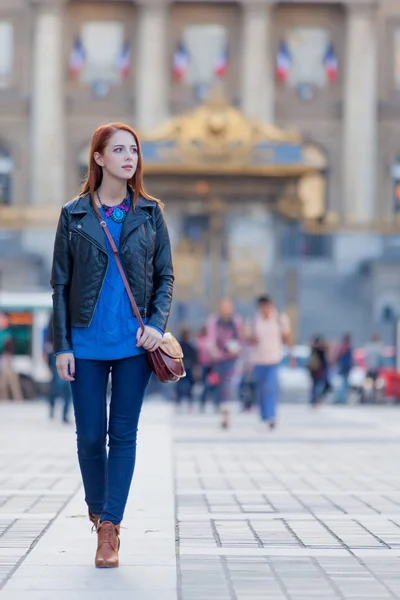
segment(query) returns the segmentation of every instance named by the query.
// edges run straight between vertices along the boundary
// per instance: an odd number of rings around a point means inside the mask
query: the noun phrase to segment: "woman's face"
[[[96,152],[94,156],[96,163],[103,168],[103,173],[107,173],[115,178],[126,180],[130,180],[136,172],[138,160],[138,148],[134,137],[130,132],[123,130],[118,130],[110,138],[102,154]]]

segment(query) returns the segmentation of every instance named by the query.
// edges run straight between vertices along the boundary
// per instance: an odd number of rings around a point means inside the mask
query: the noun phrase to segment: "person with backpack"
[[[209,341],[209,345],[212,368],[212,372],[216,374],[218,381],[216,389],[216,400],[221,411],[221,428],[228,429],[230,422],[230,406],[233,394],[232,384],[236,363],[242,348],[242,322],[241,317],[234,312],[234,304],[229,298],[225,298],[220,301],[219,314],[211,315],[207,322],[207,334]]]

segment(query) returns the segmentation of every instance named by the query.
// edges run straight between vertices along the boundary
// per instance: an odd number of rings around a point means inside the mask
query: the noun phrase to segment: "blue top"
[[[131,305],[109,243],[106,237],[106,242],[108,253],[108,266],[107,271],[90,327],[72,327],[71,331],[73,352],[76,358],[98,360],[116,360],[138,355],[147,352],[142,348],[136,348],[136,334],[139,327],[139,322],[133,313]],[[123,222],[118,223],[107,217],[107,225],[118,250]],[[104,210],[100,209],[101,214],[105,220]],[[146,323],[147,319],[142,319]],[[158,331],[163,332],[155,327]]]

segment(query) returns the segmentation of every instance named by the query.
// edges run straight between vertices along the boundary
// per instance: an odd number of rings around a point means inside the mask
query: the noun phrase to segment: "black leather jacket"
[[[101,227],[96,213],[91,204],[90,194],[67,203],[62,209],[55,239],[51,284],[53,291],[54,325],[54,352],[72,350],[71,337],[71,327],[89,327],[92,320],[108,266],[108,257],[105,234]],[[131,208],[124,221],[120,240],[119,255],[134,297],[142,317],[148,317],[148,324],[165,330],[171,306],[174,279],[169,236],[162,211],[157,203],[140,196],[137,202],[135,211]]]

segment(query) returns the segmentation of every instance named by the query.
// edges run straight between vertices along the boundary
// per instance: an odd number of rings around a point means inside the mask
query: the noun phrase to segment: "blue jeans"
[[[274,422],[276,417],[276,410],[278,398],[278,364],[272,365],[256,365],[254,371],[256,386],[256,396],[257,398],[262,420]]]
[[[78,457],[85,493],[85,500],[91,512],[101,515],[100,520],[119,524],[123,517],[135,466],[137,429],[145,391],[151,374],[151,370],[145,354],[113,361],[101,360],[75,359],[75,380],[71,384],[76,425]],[[107,385],[110,371],[111,372],[112,389],[108,425],[107,427],[107,403],[106,399]],[[109,450],[108,455],[106,449],[107,433]]]
[[[350,390],[349,376],[349,372],[346,372],[341,374],[341,381],[340,385],[335,402],[336,403],[341,404],[345,404],[347,403]]]
[[[70,383],[62,379],[58,374],[56,366],[56,358],[53,354],[49,356],[49,366],[52,374],[52,378],[49,389],[48,398],[50,409],[50,415],[53,417],[56,400],[60,396],[63,400],[63,420],[67,422],[71,401],[71,392]]]

